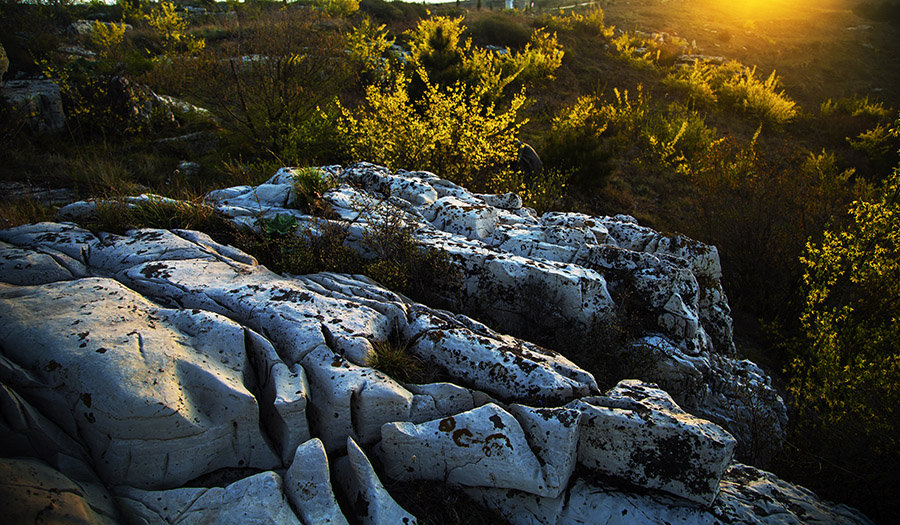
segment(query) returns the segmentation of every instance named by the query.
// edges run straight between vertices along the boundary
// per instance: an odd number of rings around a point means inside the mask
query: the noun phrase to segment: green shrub
[[[115,59],[122,57],[122,51],[121,47],[124,41],[126,26],[123,24],[94,22],[93,29],[88,38],[91,46],[95,50],[101,59]]]
[[[420,302],[432,304],[441,303],[458,293],[459,279],[459,271],[451,262],[446,252],[431,248],[423,248],[414,237],[415,228],[405,221],[403,213],[393,208],[380,207],[377,203],[371,211],[375,218],[368,226],[363,236],[363,246],[367,254],[367,261],[363,266],[363,272],[391,290],[398,291]]]
[[[384,54],[393,44],[395,40],[387,38],[388,33],[384,25],[375,26],[369,17],[365,16],[360,21],[347,35],[346,39],[349,52],[352,60],[357,63],[359,68],[370,74],[385,67],[381,61]]]
[[[890,520],[900,508],[890,492],[899,482],[900,452],[900,388],[900,324],[897,319],[897,306],[900,302],[900,169],[898,165],[885,183],[878,198],[870,201],[856,201],[850,206],[848,224],[843,228],[829,228],[820,242],[809,243],[803,258],[805,306],[801,319],[803,334],[794,345],[794,358],[789,368],[790,380],[789,389],[797,408],[792,439],[804,446],[803,455],[814,456],[812,465],[801,465],[801,471],[814,488],[827,490],[827,497],[839,497],[852,504],[863,506],[872,518]]]
[[[889,117],[891,115],[891,111],[883,106],[882,102],[870,102],[869,97],[863,97],[853,96],[841,98],[835,101],[829,98],[822,103],[820,107],[820,114],[825,117],[840,114],[855,117],[871,117],[882,119]]]
[[[696,60],[693,64],[674,68],[666,76],[663,83],[685,93],[691,102],[700,105],[711,107],[717,102],[718,98],[712,86],[715,75],[715,65]]]
[[[479,45],[492,45],[516,49],[524,47],[529,41],[531,37],[531,30],[510,17],[502,15],[491,15],[470,25],[467,32],[472,36],[473,41]]]
[[[271,237],[286,236],[292,234],[298,226],[298,221],[294,216],[286,214],[277,214],[276,216],[270,219],[260,221],[260,227],[263,233]]]
[[[611,170],[609,148],[603,135],[607,128],[608,122],[599,111],[600,100],[595,97],[580,97],[574,105],[563,109],[554,118],[543,149],[543,160],[547,169],[561,173],[571,173],[575,182],[592,187],[603,187]]]
[[[516,157],[517,149],[516,137],[523,122],[518,122],[517,113],[526,100],[523,94],[515,96],[507,109],[500,110],[495,103],[484,103],[484,93],[473,87],[458,83],[445,88],[430,82],[424,71],[420,70],[419,75],[426,89],[420,101],[409,100],[409,79],[401,73],[387,89],[371,86],[367,87],[365,104],[354,110],[344,108],[338,127],[355,158],[381,163],[393,169],[426,169],[475,190],[496,191],[504,189],[505,173]]]
[[[331,175],[327,173],[314,168],[304,168],[295,172],[292,185],[295,202],[302,209],[314,214],[323,214],[328,208],[327,204],[322,199],[323,195],[330,189],[337,187],[337,183]]]
[[[722,99],[729,102],[768,123],[779,125],[786,124],[795,118],[797,114],[796,103],[789,98],[783,91],[778,91],[779,80],[774,70],[764,81],[756,78],[756,67],[749,69],[745,68],[739,73],[726,80],[718,89]]]
[[[189,21],[176,12],[174,3],[162,0],[151,9],[148,14],[144,15],[148,25],[155,30],[157,34],[162,40],[162,50],[165,55],[170,56],[181,53],[191,55],[195,55],[201,52],[205,46],[205,41],[187,33]]]

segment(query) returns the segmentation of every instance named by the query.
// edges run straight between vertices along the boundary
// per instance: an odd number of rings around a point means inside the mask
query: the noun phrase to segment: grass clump
[[[314,215],[321,215],[328,211],[328,204],[321,199],[327,191],[338,186],[337,181],[329,174],[315,168],[308,167],[297,170],[294,174],[292,184],[294,205]]]
[[[177,200],[150,194],[146,199],[140,200],[121,198],[108,199],[97,202],[94,217],[86,221],[85,227],[93,231],[102,231],[120,234],[132,229],[143,228],[176,229],[188,229],[201,231],[213,235],[231,231],[233,228],[229,222],[212,207],[203,203],[198,199],[191,201]]]
[[[388,341],[372,343],[373,352],[367,360],[366,366],[377,369],[393,379],[405,383],[421,383],[426,381],[425,367],[423,362],[409,351],[407,345]]]

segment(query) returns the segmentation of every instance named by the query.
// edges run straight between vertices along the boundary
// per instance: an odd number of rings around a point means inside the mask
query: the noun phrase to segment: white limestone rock
[[[453,415],[473,409],[495,401],[482,392],[458,386],[452,383],[441,382],[420,385],[406,385],[407,389],[414,394],[411,406],[409,421],[416,424]]]
[[[566,489],[577,462],[577,454],[582,413],[577,410],[563,407],[555,408],[537,408],[514,404],[509,407],[510,414],[514,415],[523,428],[527,442],[541,463],[542,481],[547,490],[545,494],[555,498]]]
[[[161,524],[176,523],[188,525],[214,523],[224,525],[244,525],[250,523],[275,523],[287,525],[303,525],[292,510],[282,490],[282,479],[277,473],[269,471],[260,473],[240,480],[223,487],[198,487],[153,491],[142,490],[130,487],[118,487],[116,500],[129,523]]]
[[[280,452],[283,464],[287,465],[290,461],[299,445],[309,440],[310,434],[306,411],[309,386],[304,370],[298,363],[290,367],[281,360],[271,343],[251,330],[245,329],[249,357],[257,374],[257,384],[261,394],[259,399],[263,424]]]
[[[484,240],[490,238],[499,220],[496,208],[483,204],[479,205],[463,201],[455,197],[447,196],[439,199],[430,206],[426,216],[434,227],[444,231],[461,235],[469,239]]]
[[[64,254],[70,258],[87,266],[89,253],[100,243],[99,239],[90,232],[70,223],[59,223],[43,222],[26,225],[6,230],[0,230],[0,240],[21,248],[50,249]]]
[[[653,386],[632,380],[624,380],[603,396],[587,398],[574,402],[571,406],[583,412],[578,451],[578,463],[605,474],[620,478],[638,486],[664,490],[670,493],[704,505],[710,505],[719,491],[719,481],[731,460],[736,443],[733,437],[717,425],[690,415],[679,408],[667,393]]]
[[[616,525],[630,525],[636,523],[654,523],[704,525],[740,524],[745,525],[857,524],[868,525],[873,524],[867,517],[855,509],[822,501],[809,491],[778,479],[772,474],[740,464],[733,464],[726,473],[722,483],[722,491],[711,507],[702,507],[688,501],[658,493],[635,493],[594,480],[575,478],[566,493],[554,498],[543,498],[516,490],[475,488],[465,490],[467,494],[487,507],[494,510],[513,525],[579,525],[589,523],[600,523]]]
[[[415,317],[410,326],[411,331],[416,330],[412,336],[408,351],[425,361],[441,368],[454,378],[489,394],[508,400],[524,400],[535,399],[551,401],[570,400],[596,390],[596,383],[591,376],[558,354],[507,336],[473,331],[446,317],[436,317],[433,312],[420,310],[413,313]]]
[[[77,523],[89,525],[113,525],[119,522],[119,517],[111,498],[102,486],[95,486],[88,488],[82,483],[74,481],[40,460],[29,458],[0,458],[0,502],[3,506],[4,523]]]
[[[844,505],[831,503],[821,500],[811,491],[784,481],[772,474],[747,465],[736,463],[729,467],[722,481],[720,495],[715,502],[712,511],[718,519],[725,523],[760,523],[801,525],[802,524],[873,524],[868,518],[857,510]]]
[[[339,506],[333,493],[328,461],[322,442],[318,439],[312,439],[298,446],[289,468],[284,475],[284,491],[293,508],[302,521],[307,524],[325,525],[329,524],[344,525],[348,523]]]
[[[6,359],[1,364],[10,384],[25,398],[70,434],[80,436],[104,481],[147,488],[173,487],[221,467],[272,468],[280,463],[260,433],[258,404],[245,385],[248,367],[243,328],[225,318],[203,311],[163,310],[113,280],[98,278],[87,279],[29,287],[0,286],[0,346]]]
[[[700,508],[662,495],[646,495],[623,492],[606,485],[576,478],[566,493],[554,498],[543,498],[519,491],[496,489],[467,489],[466,493],[478,502],[495,511],[513,525],[577,525],[599,523],[614,525],[651,524],[719,525],[719,523],[712,515]]]
[[[541,464],[530,448],[520,425],[511,414],[492,403],[457,415],[416,425],[404,422],[386,424],[381,429],[381,455],[387,477],[402,480],[429,479],[467,486],[479,486],[503,488],[516,488],[529,492],[548,496],[557,494],[560,487],[547,487],[544,482]]]
[[[409,419],[413,395],[398,383],[375,369],[354,365],[323,344],[307,354],[302,362],[310,383],[310,403],[308,415],[314,434],[321,439],[329,452],[338,450],[350,436],[366,445],[374,443],[381,437],[380,428],[385,423],[393,421],[404,421]]]
[[[87,276],[87,270],[84,264],[62,253],[47,249],[41,251],[19,248],[4,242],[0,241],[0,281],[16,285],[33,285],[73,279]]]
[[[336,462],[336,480],[339,487],[343,490],[346,500],[350,503],[354,521],[366,525],[413,525],[417,523],[416,518],[399,506],[385,489],[365,454],[353,439],[347,437],[347,455]]]

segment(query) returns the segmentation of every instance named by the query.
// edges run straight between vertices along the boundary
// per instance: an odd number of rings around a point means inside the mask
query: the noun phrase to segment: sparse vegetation
[[[300,220],[288,215],[261,220],[262,232],[235,231],[196,196],[225,185],[260,184],[282,165],[309,166],[365,160],[405,169],[428,169],[477,191],[516,191],[537,210],[574,209],[595,214],[627,213],[660,230],[679,231],[719,247],[724,269],[724,286],[737,315],[767,328],[772,337],[751,333],[792,391],[796,440],[821,459],[783,462],[779,475],[809,483],[825,497],[841,499],[847,482],[837,467],[818,480],[820,464],[840,464],[841,446],[815,447],[810,435],[833,435],[830,444],[852,442],[875,475],[851,478],[892,487],[893,408],[896,359],[887,314],[895,309],[891,248],[899,148],[897,44],[879,22],[896,18],[890,5],[867,2],[855,8],[872,28],[866,29],[846,8],[830,11],[828,2],[808,18],[811,30],[790,25],[790,17],[811,12],[804,3],[782,21],[763,8],[749,17],[734,6],[648,2],[638,10],[617,4],[556,12],[544,1],[527,13],[437,6],[378,0],[314,0],[293,4],[272,2],[206,3],[209,15],[189,16],[174,3],[121,0],[118,5],[13,2],[0,0],[0,38],[11,63],[5,78],[42,74],[58,83],[67,120],[65,133],[43,137],[6,111],[0,117],[1,178],[70,188],[81,197],[107,197],[90,228],[116,231],[142,226],[202,229],[242,247],[275,271],[299,274],[326,270],[363,273],[415,299],[437,301],[453,292],[454,268],[446,253],[422,251],[400,216],[378,216],[362,241],[372,256],[365,260],[346,247],[348,229],[329,219],[322,197],[334,182],[315,169],[300,170],[294,182],[296,206],[316,218]],[[50,218],[54,209],[30,198],[0,203],[3,227]],[[515,163],[520,141],[529,142],[543,159],[543,172],[524,174]],[[879,519],[895,512],[860,489],[851,500]],[[70,22],[94,19],[88,35],[68,36]],[[194,175],[175,171],[181,160],[196,161],[202,169]],[[157,93],[209,110],[201,114],[160,98]],[[210,137],[209,144],[159,142],[197,136]],[[620,326],[609,328],[609,346],[625,340]],[[135,205],[123,197],[142,193],[160,195]],[[723,55],[682,59],[691,53]]]

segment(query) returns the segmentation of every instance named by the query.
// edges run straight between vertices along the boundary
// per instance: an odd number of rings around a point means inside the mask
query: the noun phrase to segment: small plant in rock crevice
[[[366,365],[384,373],[393,379],[406,383],[422,383],[427,382],[427,368],[420,358],[409,352],[407,344],[389,341],[372,342],[374,352],[367,361]]]
[[[295,206],[315,215],[322,215],[329,210],[328,202],[323,201],[323,196],[328,190],[338,187],[337,182],[332,175],[315,168],[303,168],[294,173],[292,185]]]

